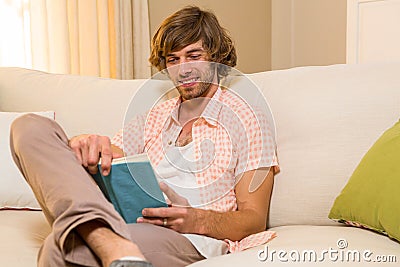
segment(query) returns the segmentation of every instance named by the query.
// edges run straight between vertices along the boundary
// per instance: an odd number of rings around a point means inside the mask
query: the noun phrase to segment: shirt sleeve
[[[112,144],[118,147],[123,150],[126,156],[143,153],[144,151],[144,130],[147,114],[139,115],[134,117],[134,118],[124,125],[124,127],[115,134],[111,141]]]
[[[257,109],[245,111],[241,115],[241,131],[244,133],[240,135],[240,139],[238,143],[237,154],[238,152],[237,163],[235,171],[236,176],[245,172],[265,167],[278,166],[278,163],[276,153],[276,144],[273,129],[267,119],[266,114],[262,111]]]

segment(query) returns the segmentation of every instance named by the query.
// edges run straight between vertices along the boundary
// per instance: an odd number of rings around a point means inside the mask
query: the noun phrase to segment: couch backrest
[[[136,93],[143,94],[139,89],[144,85],[149,85],[148,81],[144,79],[130,80],[116,80],[84,76],[52,74],[20,68],[8,68],[2,67],[0,71],[0,111],[13,111],[22,112],[52,110],[56,112],[56,119],[63,127],[69,136],[85,133],[96,133],[111,136],[121,128],[127,108],[135,97]],[[165,92],[164,86],[159,86],[158,81],[152,81],[152,87],[146,92],[145,101],[134,101],[135,111],[139,113],[144,112]]]
[[[270,215],[270,226],[294,224],[313,224],[317,225],[332,224],[327,216],[335,198],[341,190],[365,153],[384,131],[400,119],[400,62],[376,65],[338,65],[322,67],[307,67],[249,75],[259,85],[270,105],[274,115],[277,134],[278,154],[282,172],[276,176]]]
[[[327,217],[330,207],[363,155],[384,130],[388,128],[398,120],[400,112],[400,63],[375,65],[336,65],[324,67],[307,67],[251,74],[247,76],[260,88],[272,110],[277,134],[278,155],[281,168],[281,172],[276,176],[270,211],[270,226],[297,224],[334,225]],[[0,68],[0,111],[31,111],[52,110],[56,111],[56,118],[63,126],[69,136],[87,132],[111,135],[121,128],[128,105],[134,103],[134,113],[144,112],[162,95],[169,89],[165,82],[154,81],[154,85],[142,80],[124,81],[68,75],[57,75],[16,68]],[[232,83],[232,87],[249,101],[259,103],[259,96],[248,92],[245,87]],[[135,95],[139,88],[149,88],[138,92],[144,96]]]

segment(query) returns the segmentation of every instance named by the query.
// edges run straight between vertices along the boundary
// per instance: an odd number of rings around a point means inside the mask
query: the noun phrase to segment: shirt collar
[[[221,102],[220,98],[222,93],[222,90],[219,86],[217,90],[214,94],[202,113],[200,117],[201,118],[205,120],[206,122],[214,126],[217,126],[217,122],[218,116],[223,105]],[[170,117],[175,123],[179,124],[178,119],[179,106],[182,102],[181,97],[178,97],[174,108],[171,113]]]
[[[175,123],[179,124],[178,119],[179,106],[181,103],[182,102],[181,97],[177,97],[177,100],[173,109],[171,113],[170,117]]]
[[[219,86],[217,90],[211,99],[202,113],[201,116],[206,122],[214,126],[217,126],[217,120],[223,105],[221,102],[221,98],[222,90]]]

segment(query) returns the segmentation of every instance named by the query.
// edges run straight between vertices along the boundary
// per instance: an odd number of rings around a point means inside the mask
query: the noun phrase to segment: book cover
[[[167,207],[166,201],[160,188],[156,177],[154,171],[146,154],[141,154],[132,156],[115,159],[113,160],[110,173],[106,176],[102,175],[100,163],[98,174],[92,175],[99,187],[106,197],[113,205],[127,223],[136,223],[137,218],[142,216],[142,209],[153,207]]]

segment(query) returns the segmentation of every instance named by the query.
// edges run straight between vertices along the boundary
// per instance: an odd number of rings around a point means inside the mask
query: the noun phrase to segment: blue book
[[[146,153],[137,155],[115,159],[113,160],[111,170],[108,176],[101,175],[101,167],[99,163],[99,171],[93,177],[99,187],[106,197],[113,205],[127,223],[136,223],[137,218],[142,216],[142,209],[153,207],[168,207],[163,194],[160,188],[156,177]]]

